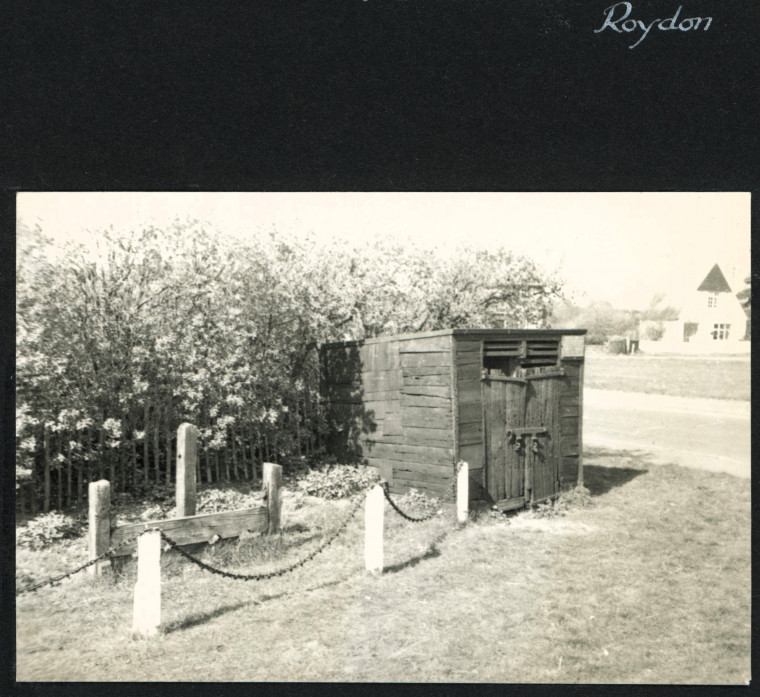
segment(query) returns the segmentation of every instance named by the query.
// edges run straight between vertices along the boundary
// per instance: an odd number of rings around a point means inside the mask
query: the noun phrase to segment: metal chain
[[[128,544],[133,542],[144,533],[158,531],[170,547],[177,550],[180,554],[205,570],[230,578],[246,580],[260,580],[282,575],[303,565],[329,546],[346,527],[358,508],[369,488],[357,496],[356,500],[344,521],[323,544],[304,558],[287,568],[266,574],[252,575],[235,574],[218,569],[206,564],[184,550],[163,532],[157,528],[149,528],[141,531],[132,537],[124,539],[118,544],[110,548],[97,557],[66,573],[39,583],[24,587],[16,591],[16,596],[35,591],[47,585],[53,586],[83,570],[112,555],[115,551]]]
[[[28,586],[16,591],[17,596],[30,592],[34,592],[40,588],[48,585],[53,586],[58,585],[60,582],[93,565],[107,557],[111,556],[115,551],[137,539],[142,533],[123,540],[118,544],[112,547],[97,557],[76,568],[69,572],[42,582]]]
[[[158,531],[165,542],[187,559],[201,568],[214,574],[237,580],[263,580],[284,575],[302,566],[326,549],[346,528],[363,501],[363,498],[370,488],[358,495],[343,523],[317,548],[301,559],[288,567],[272,572],[260,574],[238,574],[220,569],[207,564],[183,549],[163,532],[157,528],[146,529],[110,548],[97,557],[66,573],[39,583],[24,587],[16,591],[16,596],[35,591],[45,586],[55,586],[64,580],[110,556],[117,550],[133,541],[146,532]],[[410,522],[423,522],[431,519],[437,515],[436,511],[427,516],[416,518],[407,514],[391,499],[387,482],[383,482],[382,487],[385,497],[396,512]],[[460,460],[450,492],[455,494],[457,477],[463,465]]]
[[[429,520],[439,514],[435,511],[428,515],[423,517],[417,518],[409,515],[400,509],[396,503],[391,498],[389,492],[389,486],[387,482],[383,482],[382,488],[386,499],[394,510],[402,517],[408,521],[417,523]]]
[[[411,516],[400,509],[398,505],[390,498],[389,486],[387,482],[383,482],[382,485],[384,496],[394,510],[403,518],[411,522],[424,522],[429,520],[438,515],[437,511],[425,516],[419,518]],[[460,460],[457,466],[456,472],[452,484],[446,493],[447,497],[450,493],[453,497],[456,493],[457,479],[459,474],[464,464],[464,462]]]
[[[251,581],[256,580],[264,580],[284,575],[302,566],[328,547],[346,528],[352,518],[363,502],[363,491],[356,499],[345,519],[320,546],[298,561],[287,567],[272,572],[257,574],[239,574],[214,567],[202,561],[182,548],[161,530],[161,536],[170,547],[174,549],[187,559],[202,569],[216,575],[235,580]]]

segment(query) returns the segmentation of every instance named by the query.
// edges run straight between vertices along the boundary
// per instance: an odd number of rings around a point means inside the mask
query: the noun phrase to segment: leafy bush
[[[641,323],[641,337],[646,340],[657,341],[661,340],[664,337],[665,329],[662,321],[647,321]]]
[[[142,520],[159,520],[172,517],[172,510],[157,504],[149,506],[141,513],[140,518]]]
[[[566,515],[571,509],[590,507],[593,503],[589,490],[582,486],[578,486],[570,490],[562,493],[555,499],[537,505],[533,512],[534,516],[540,518],[548,518],[562,516]]]
[[[40,515],[30,520],[24,525],[17,528],[16,534],[17,546],[35,550],[43,549],[60,540],[79,537],[84,531],[84,522],[80,519],[54,512]]]
[[[26,484],[32,480],[32,470],[28,468],[16,464],[16,491],[20,488],[22,484]]]
[[[374,469],[366,467],[349,465],[329,465],[320,469],[312,470],[306,475],[299,479],[298,484],[299,489],[307,494],[328,499],[336,499],[348,497],[367,489],[379,479]]]
[[[423,492],[419,491],[412,487],[408,492],[397,500],[403,511],[411,511],[416,515],[426,516],[431,514],[435,511],[440,510],[441,503],[439,499],[434,497],[430,497]]]
[[[174,500],[176,493],[176,483],[167,484],[162,482],[136,482],[133,486],[133,495],[136,499],[147,500],[158,503]]]
[[[207,489],[198,492],[196,502],[196,510],[198,514],[212,513],[216,512],[249,508],[261,503],[262,499],[260,492],[246,494],[233,489]]]

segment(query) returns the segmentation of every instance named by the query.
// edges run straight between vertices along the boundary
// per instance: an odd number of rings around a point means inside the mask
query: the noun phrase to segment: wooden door
[[[524,426],[527,380],[502,377],[493,377],[483,379],[483,398],[486,451],[485,456],[485,487],[490,498],[495,502],[507,500],[515,502],[515,508],[524,497],[525,454],[523,449],[516,449],[514,440],[507,434],[508,424],[515,428]]]
[[[485,486],[489,497],[503,510],[519,508],[529,503],[546,499],[559,493],[559,470],[560,448],[558,409],[559,397],[565,378],[561,370],[553,369],[526,368],[518,370],[514,377],[485,377],[482,381],[485,437]]]
[[[549,498],[559,492],[560,435],[559,428],[559,397],[566,379],[560,370],[549,373],[534,373],[526,376],[527,384],[525,400],[525,427],[541,427],[543,432],[539,431],[525,436],[526,464],[530,487],[526,494],[530,501],[535,502]]]

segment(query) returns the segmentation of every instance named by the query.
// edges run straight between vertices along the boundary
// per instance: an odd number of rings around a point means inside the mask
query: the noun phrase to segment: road
[[[655,462],[667,462],[750,478],[751,474],[751,432],[750,401],[740,401],[686,398],[591,389],[584,389],[583,441],[585,446],[646,452]]]

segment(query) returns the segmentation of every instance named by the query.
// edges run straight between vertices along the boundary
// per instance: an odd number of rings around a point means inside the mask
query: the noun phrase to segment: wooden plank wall
[[[457,390],[459,451],[458,457],[468,462],[469,468],[469,485],[470,499],[482,499],[484,456],[483,410],[482,406],[481,381],[482,360],[480,340],[468,340],[455,337],[456,386]]]
[[[400,493],[412,487],[437,495],[447,493],[453,481],[454,466],[451,370],[451,336],[440,336],[376,342],[355,347],[328,347],[325,393],[334,418],[345,419],[351,424],[340,435],[341,441],[350,438],[360,460],[373,467],[390,483],[391,492]],[[335,383],[348,375],[352,378],[348,384]],[[338,365],[342,361],[351,364],[350,368]]]
[[[391,490],[400,493],[412,487],[438,495],[448,493],[453,479],[455,460],[460,458],[468,462],[470,473],[470,499],[482,499],[484,480],[484,432],[481,390],[481,340],[445,335],[402,340],[396,339],[362,345],[330,347],[325,352],[325,393],[333,418],[345,428],[338,436],[344,451],[332,447],[331,453],[348,462],[347,454],[376,468],[391,485]],[[580,438],[582,361],[563,359],[562,364],[568,378],[558,396],[558,415],[560,423],[560,484],[563,489],[574,486],[578,481],[581,446]]]
[[[560,447],[561,458],[560,465],[560,486],[562,490],[574,487],[578,482],[579,476],[581,452],[581,412],[582,404],[581,399],[583,362],[579,360],[562,359],[562,366],[568,379],[563,381],[564,388],[559,395]]]
[[[451,370],[451,336],[436,336],[397,341],[398,361],[400,372],[401,438],[396,444],[377,442],[370,447],[370,463],[375,456],[391,462],[392,474],[391,490],[398,493],[414,488],[436,495],[444,495],[450,490],[454,473],[454,445]]]

